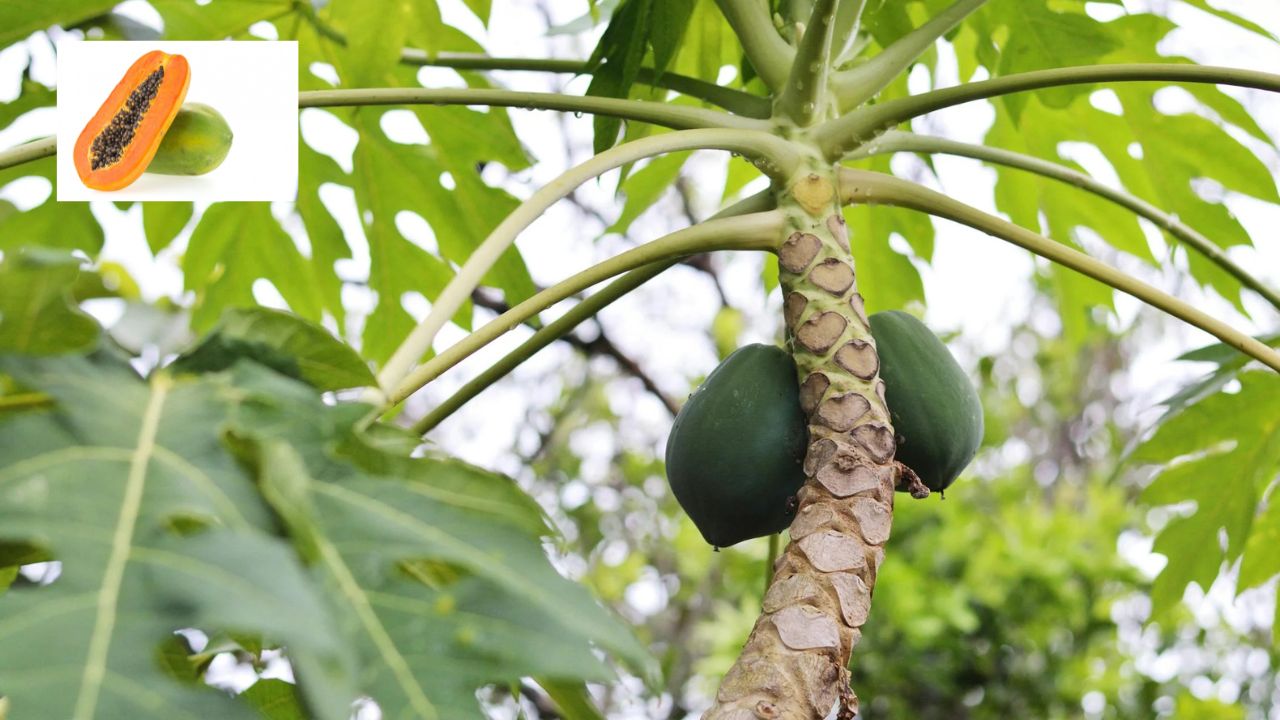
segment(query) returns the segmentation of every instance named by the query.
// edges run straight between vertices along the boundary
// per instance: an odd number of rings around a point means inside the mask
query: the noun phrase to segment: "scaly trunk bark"
[[[788,342],[799,369],[802,405],[809,419],[810,442],[804,465],[807,480],[800,492],[788,546],[775,563],[775,575],[763,602],[763,611],[736,663],[722,680],[715,703],[703,720],[824,719],[839,701],[841,720],[855,716],[858,702],[849,686],[848,660],[869,612],[872,591],[891,526],[894,490],[899,477],[893,462],[895,439],[884,397],[884,383],[878,378],[879,362],[856,281],[845,222],[840,210],[834,167],[815,168],[781,193],[777,203],[788,219],[788,235],[780,245],[779,260]]]

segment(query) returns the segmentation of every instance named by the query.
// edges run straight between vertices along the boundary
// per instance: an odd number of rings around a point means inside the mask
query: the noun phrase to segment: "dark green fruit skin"
[[[221,164],[229,152],[234,136],[227,121],[215,108],[199,103],[188,103],[183,105],[161,142],[151,162],[146,169],[148,173],[172,175],[201,175],[211,172]]]
[[[885,384],[885,395],[895,432],[899,439],[895,459],[915,471],[930,490],[941,491],[947,488],[972,460],[982,440],[984,427],[981,402],[970,380],[938,337],[914,316],[900,311],[882,311],[869,317],[880,360],[880,376]]]
[[[806,419],[799,403],[797,367],[788,352],[770,345],[750,345],[737,349],[715,369],[679,412],[669,435],[666,453],[666,472],[675,497],[709,544],[724,548],[747,539],[777,533],[789,526],[795,511],[795,495],[805,481],[802,465],[808,438]]]

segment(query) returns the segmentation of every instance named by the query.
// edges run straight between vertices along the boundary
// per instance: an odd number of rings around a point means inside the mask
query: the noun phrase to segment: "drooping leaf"
[[[238,695],[267,720],[308,720],[305,710],[298,695],[296,686],[279,679],[265,678],[258,681]]]
[[[1169,563],[1157,578],[1152,591],[1153,614],[1160,615],[1180,599],[1187,584],[1194,581],[1207,590],[1224,562],[1231,562],[1240,557],[1254,528],[1254,518],[1262,492],[1280,473],[1280,389],[1280,377],[1268,371],[1247,371],[1239,374],[1240,391],[1233,393],[1219,392],[1191,406],[1165,421],[1133,454],[1135,461],[1162,464],[1162,469],[1143,495],[1144,501],[1156,505],[1196,502],[1195,513],[1171,520],[1157,535],[1154,550],[1169,557]],[[1252,573],[1261,572],[1258,559],[1248,560]],[[1218,540],[1223,532],[1228,540],[1224,547]]]
[[[251,358],[284,374],[305,381],[319,390],[328,391],[350,388],[376,386],[376,380],[361,357],[349,346],[336,339],[324,327],[287,312],[260,307],[227,310],[215,328],[200,344],[177,359],[171,367],[177,372],[211,372],[225,369],[241,358]]]
[[[595,69],[587,94],[596,96],[624,98],[629,95],[647,51],[653,19],[653,0],[624,0],[612,17],[589,61]],[[613,146],[616,142],[621,124],[619,119],[597,115],[593,120],[594,136],[594,152],[599,153]]]
[[[35,354],[48,354],[83,350],[96,344],[99,334],[98,323],[77,307],[72,294],[72,288],[80,272],[81,260],[66,252],[30,248],[7,254],[0,264],[0,351],[14,351]]]
[[[143,225],[148,245],[153,253],[157,253],[167,247],[187,225],[194,213],[193,203],[188,202],[147,202],[142,205]]]
[[[54,411],[7,416],[0,434],[0,535],[16,541],[36,540],[60,561],[60,573],[52,584],[7,592],[0,599],[0,612],[6,619],[0,651],[0,685],[20,715],[72,718],[121,717],[156,719],[189,716],[250,719],[254,716],[246,705],[206,686],[175,681],[159,661],[160,645],[180,628],[235,629],[268,633],[291,646],[298,674],[314,680],[319,697],[344,687],[351,670],[326,613],[289,548],[265,533],[273,524],[253,484],[223,445],[223,426],[238,397],[226,383],[215,378],[178,381],[163,373],[144,383],[126,363],[100,355],[92,360],[67,355],[53,360],[6,356],[0,366],[18,381],[55,398]],[[331,720],[346,718],[317,704],[316,715]]]
[[[646,654],[625,629],[600,608],[579,585],[560,578],[546,560],[538,537],[546,530],[539,508],[508,480],[454,461],[388,454],[350,433],[363,408],[326,406],[312,395],[271,393],[272,403],[256,403],[236,420],[235,433],[256,443],[266,494],[287,525],[302,555],[314,560],[314,568],[344,624],[344,636],[365,669],[363,692],[370,693],[389,716],[479,717],[473,691],[477,685],[527,675],[603,680],[608,674],[589,649],[592,641],[638,669],[647,669]],[[242,391],[268,390],[277,382],[263,372],[241,364],[235,371]]]

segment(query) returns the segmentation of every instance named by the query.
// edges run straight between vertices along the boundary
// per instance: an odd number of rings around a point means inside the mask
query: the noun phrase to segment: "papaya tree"
[[[599,36],[587,57],[508,57],[472,37],[520,7],[342,0],[149,0],[144,11],[105,0],[0,5],[0,47],[32,59],[15,98],[0,107],[0,131],[47,121],[56,90],[39,80],[53,40],[296,40],[302,113],[333,131],[299,144],[299,191],[294,204],[94,204],[31,200],[29,188],[52,186],[56,148],[48,126],[0,152],[0,242],[0,685],[5,712],[16,718],[424,718],[480,716],[477,689],[532,695],[564,717],[599,717],[587,684],[609,686],[620,674],[657,689],[674,670],[548,555],[548,511],[519,482],[464,461],[432,431],[542,349],[562,339],[611,356],[660,397],[661,388],[602,335],[585,341],[574,329],[677,265],[713,272],[707,253],[767,255],[759,286],[780,318],[785,352],[775,349],[798,412],[796,477],[763,528],[742,528],[733,503],[703,507],[728,543],[786,529],[750,630],[702,716],[711,719],[856,717],[857,654],[890,538],[897,489],[923,499],[946,486],[974,455],[983,417],[963,371],[926,329],[902,310],[924,307],[919,264],[931,260],[936,219],[967,226],[1036,256],[1037,284],[1052,298],[1064,336],[1078,341],[1115,312],[1117,292],[1206,335],[1215,343],[1181,357],[1214,369],[1183,384],[1129,458],[1156,469],[1144,502],[1177,507],[1153,546],[1170,560],[1150,589],[1156,611],[1169,611],[1192,582],[1207,590],[1225,566],[1248,589],[1279,575],[1280,504],[1264,502],[1280,468],[1280,291],[1249,263],[1251,239],[1222,198],[1224,191],[1279,204],[1274,174],[1257,155],[1274,141],[1229,88],[1280,93],[1280,74],[1201,64],[1157,49],[1177,25],[1167,17],[1106,2],[990,0],[623,0],[588,4],[556,33]],[[683,163],[697,150],[730,155],[723,208],[539,288],[532,278],[538,249],[515,243],[533,224],[616,170],[625,199],[620,233],[672,186],[687,193]],[[517,200],[508,174],[539,171],[507,111],[591,115],[593,153]],[[933,188],[924,173],[941,156],[971,157],[996,169],[995,215]],[[734,455],[759,451],[765,415],[735,418],[741,433],[703,425],[689,483]],[[931,113],[984,102],[994,115],[982,145],[924,131]],[[112,256],[112,244],[179,266],[182,292],[161,300]],[[273,672],[238,692],[209,686],[225,658]],[[458,387],[445,374],[519,332],[524,339]],[[1275,32],[1201,0],[1181,0],[1189,9],[1276,43]],[[510,88],[499,83],[552,76],[584,77],[585,94]],[[1087,143],[1112,167],[1115,179],[1097,177],[1063,153],[1062,143]],[[1171,113],[1155,96],[1167,86],[1184,87],[1194,111]],[[1193,303],[1157,286],[1185,281],[1226,303]],[[996,283],[975,247],[963,272],[970,283]],[[349,160],[328,141],[355,136]],[[335,209],[334,190],[351,200],[350,218]],[[960,82],[937,82],[950,61]],[[893,157],[923,158],[909,172]]]

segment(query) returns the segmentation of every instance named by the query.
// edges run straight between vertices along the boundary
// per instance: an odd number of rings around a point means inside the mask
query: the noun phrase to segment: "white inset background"
[[[186,201],[293,201],[297,193],[297,89],[298,67],[296,42],[232,41],[192,42],[85,42],[69,40],[57,43],[57,201],[117,200]],[[144,174],[128,187],[110,192],[90,189],[80,181],[71,156],[77,137],[130,67],[141,55],[154,50],[186,56],[192,73],[184,103],[202,103],[213,107],[226,118],[234,137],[230,152],[220,166],[208,174],[197,176]]]

